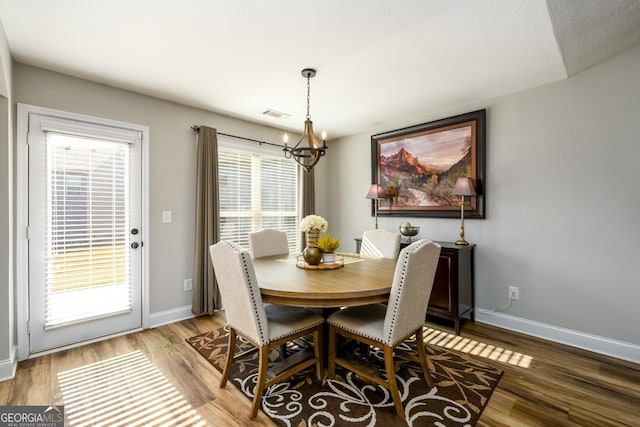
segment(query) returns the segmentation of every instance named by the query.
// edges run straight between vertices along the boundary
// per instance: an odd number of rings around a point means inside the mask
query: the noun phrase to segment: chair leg
[[[337,357],[336,350],[336,338],[337,340],[335,328],[333,325],[329,324],[328,327],[328,334],[329,334],[327,355],[328,359],[328,377],[332,379],[335,377],[335,358]]]
[[[227,350],[227,354],[222,376],[220,383],[220,388],[224,388],[228,379],[233,361],[235,352],[237,336],[235,331],[233,328],[229,328],[228,343]]]
[[[269,357],[269,345],[264,345],[259,348],[259,362],[257,383],[256,384],[254,397],[250,414],[250,419],[255,418],[258,410],[261,405],[261,401],[265,386],[268,365]]]
[[[424,345],[424,333],[423,326],[416,331],[416,343],[420,362],[426,382],[431,389],[435,386],[429,369],[428,362]]]
[[[366,359],[369,359],[370,357],[370,351],[371,347],[368,344],[364,343],[359,343],[360,350],[363,355]]]
[[[323,341],[323,331],[324,325],[320,325],[315,329],[313,333],[314,345],[314,356],[316,359],[316,371],[319,382],[323,380],[323,360],[324,356]]]
[[[405,414],[400,396],[397,385],[395,374],[395,370],[393,358],[393,348],[384,344],[384,356],[386,372],[388,379],[389,387],[394,403],[397,414],[401,419],[405,420]]]

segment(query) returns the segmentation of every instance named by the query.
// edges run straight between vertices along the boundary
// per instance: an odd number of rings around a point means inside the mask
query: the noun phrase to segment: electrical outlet
[[[508,290],[509,294],[509,298],[513,300],[519,300],[519,288],[514,286],[509,286]]]
[[[184,291],[191,291],[192,289],[192,279],[185,279],[184,282]]]

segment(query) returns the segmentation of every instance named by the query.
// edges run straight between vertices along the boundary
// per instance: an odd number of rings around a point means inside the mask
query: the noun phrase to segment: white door
[[[141,207],[141,143],[142,131],[48,115],[30,113],[28,121],[28,294],[29,316],[28,329],[30,354],[140,328],[142,324],[142,253],[143,237]]]

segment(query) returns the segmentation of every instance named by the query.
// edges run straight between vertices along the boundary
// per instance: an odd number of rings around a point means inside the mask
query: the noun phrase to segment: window
[[[297,165],[293,160],[284,158],[279,149],[251,143],[247,144],[219,136],[218,164],[220,207],[220,239],[232,241],[249,249],[248,233],[265,228],[272,228],[286,232],[290,251],[297,251],[299,238],[298,225],[298,174]]]
[[[46,272],[45,329],[115,313],[131,311],[130,270],[126,247],[128,243],[128,206],[126,202],[129,192],[129,143],[66,134],[49,131],[46,135],[45,144],[47,196],[45,230]]]

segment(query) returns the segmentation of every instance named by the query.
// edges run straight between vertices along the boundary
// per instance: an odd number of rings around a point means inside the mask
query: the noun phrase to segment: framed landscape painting
[[[378,216],[393,215],[402,216],[460,218],[460,197],[451,194],[458,177],[470,177],[478,195],[474,197],[466,197],[465,218],[484,218],[485,178],[486,109],[476,111],[427,123],[371,136],[372,183],[381,185],[384,193],[379,203]]]

